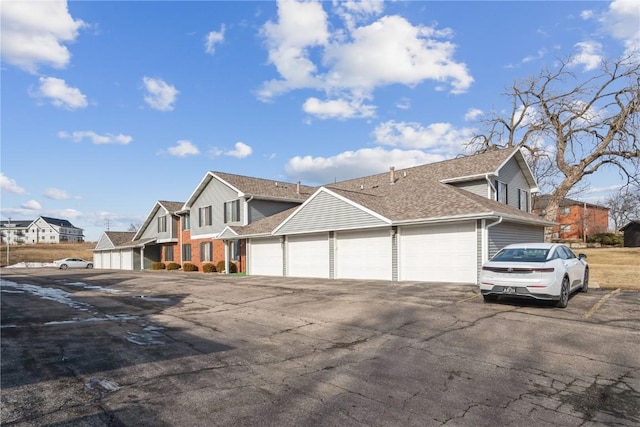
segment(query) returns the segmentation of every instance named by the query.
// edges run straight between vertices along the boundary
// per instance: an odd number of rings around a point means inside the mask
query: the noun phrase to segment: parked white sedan
[[[54,265],[60,269],[75,268],[84,268],[89,269],[93,268],[93,263],[79,258],[66,258],[54,261]]]
[[[500,295],[517,298],[529,298],[556,301],[556,306],[562,308],[567,306],[570,294],[579,289],[583,292],[588,292],[589,268],[584,254],[576,255],[570,248],[563,244],[537,243],[510,244],[501,250],[490,260],[483,265],[480,275],[479,287],[485,302],[496,301]]]

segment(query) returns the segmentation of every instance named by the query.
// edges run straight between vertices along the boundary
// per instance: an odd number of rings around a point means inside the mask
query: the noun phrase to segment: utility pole
[[[9,219],[7,226],[7,249],[6,254],[7,258],[6,262],[6,266],[9,266],[10,258],[10,236],[9,238],[11,223],[11,219],[9,216],[8,221]]]

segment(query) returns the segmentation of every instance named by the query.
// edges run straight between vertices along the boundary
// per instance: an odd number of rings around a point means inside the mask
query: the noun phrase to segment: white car
[[[66,258],[54,261],[54,265],[60,269],[75,268],[84,268],[89,269],[93,268],[93,263],[79,258]]]
[[[485,302],[494,302],[501,296],[556,301],[556,306],[562,308],[567,306],[570,294],[579,289],[584,293],[588,290],[589,270],[585,254],[576,255],[570,248],[563,244],[541,243],[524,243],[509,245],[500,250],[492,259],[483,264],[480,276],[479,287]]]

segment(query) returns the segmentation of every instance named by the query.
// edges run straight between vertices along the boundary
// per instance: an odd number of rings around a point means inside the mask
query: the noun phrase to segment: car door
[[[558,249],[564,265],[566,269],[569,276],[571,287],[572,288],[576,287],[581,285],[582,281],[583,271],[583,265],[572,251],[568,247],[564,246],[560,246]]]

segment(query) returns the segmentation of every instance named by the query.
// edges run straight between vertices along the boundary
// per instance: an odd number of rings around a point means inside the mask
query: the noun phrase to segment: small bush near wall
[[[623,246],[623,235],[618,235],[611,233],[599,233],[588,237],[587,242],[590,243],[599,243],[606,246]]]
[[[210,263],[207,263],[203,264],[202,268],[205,273],[217,272],[217,269],[215,265]]]
[[[181,266],[179,264],[172,262],[167,264],[167,270],[179,270]]]
[[[217,271],[220,272],[224,272],[225,270],[225,262],[223,261],[219,261],[216,266]],[[229,262],[229,272],[227,273],[237,273],[237,266],[233,262]]]
[[[183,271],[198,271],[198,266],[191,263],[184,263],[182,269],[183,267]]]
[[[154,262],[152,265],[152,270],[164,270],[166,267],[164,263],[160,262]]]

